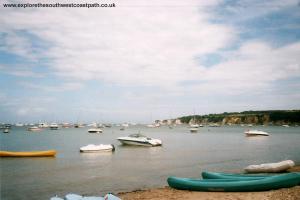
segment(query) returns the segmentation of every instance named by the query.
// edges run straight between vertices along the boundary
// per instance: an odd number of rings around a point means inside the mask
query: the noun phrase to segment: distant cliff
[[[291,125],[300,125],[300,110],[269,110],[267,111],[251,111],[237,112],[216,114],[202,115],[184,116],[179,118],[182,123],[188,123],[192,121],[198,123],[206,124],[209,123],[217,123],[221,125],[230,124],[262,124],[269,125],[267,124],[280,125],[286,124]]]

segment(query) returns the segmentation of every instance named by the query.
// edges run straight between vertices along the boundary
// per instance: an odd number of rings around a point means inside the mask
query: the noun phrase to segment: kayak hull
[[[56,155],[56,151],[54,150],[49,150],[47,151],[38,151],[22,152],[16,152],[4,151],[0,151],[0,157],[51,157]]]
[[[203,179],[228,179],[245,180],[253,180],[260,179],[268,177],[270,177],[270,175],[262,174],[251,175],[245,174],[237,174],[227,173],[209,172],[202,172],[202,175]]]
[[[300,173],[289,173],[287,174],[282,174],[255,180],[241,180],[225,179],[217,180],[219,179],[213,180],[214,179],[209,180],[205,179],[194,179],[173,177],[169,177],[167,181],[170,187],[177,189],[183,190],[200,191],[215,191],[238,192],[247,192],[260,191],[264,191],[282,188],[286,188],[296,186],[300,183]]]

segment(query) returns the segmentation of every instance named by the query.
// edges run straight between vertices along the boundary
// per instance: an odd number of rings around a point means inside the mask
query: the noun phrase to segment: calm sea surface
[[[187,126],[178,126],[172,129],[167,127],[151,128],[137,125],[120,132],[119,127],[105,128],[103,134],[91,134],[87,132],[87,128],[74,128],[54,130],[46,129],[40,132],[28,132],[25,127],[13,127],[9,134],[0,133],[1,150],[14,151],[23,151],[55,149],[58,153],[55,158],[1,158],[1,200],[20,200],[24,199],[39,200],[48,199],[55,195],[63,196],[69,193],[92,195],[102,195],[108,192],[117,192],[166,186],[166,178],[172,175],[186,177],[199,177],[202,170],[221,171],[239,171],[248,165],[269,162],[276,162],[290,158],[300,165],[300,127],[251,127],[251,129],[259,129],[270,133],[270,137],[257,137],[247,138],[243,133],[247,127],[234,126],[220,127],[207,127],[199,128],[199,133],[190,133]],[[150,137],[159,138],[163,141],[163,147],[137,147],[120,145],[116,138],[140,132]],[[117,150],[112,153],[79,153],[79,148],[91,143],[98,144],[114,144]]]

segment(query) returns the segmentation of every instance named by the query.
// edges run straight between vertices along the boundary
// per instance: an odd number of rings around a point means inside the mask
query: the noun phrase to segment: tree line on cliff
[[[268,110],[264,111],[254,111],[232,112],[226,112],[218,114],[198,115],[194,115],[184,116],[179,118],[182,123],[188,123],[192,120],[198,123],[208,123],[231,124],[271,124],[275,125],[290,124],[290,125],[295,124],[300,124],[300,110]]]

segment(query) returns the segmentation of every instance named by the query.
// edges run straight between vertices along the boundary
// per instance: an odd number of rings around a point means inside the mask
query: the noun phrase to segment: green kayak
[[[252,175],[246,174],[233,174],[229,173],[211,172],[202,172],[202,175],[203,179],[228,179],[245,180],[253,180],[262,179],[267,177],[271,177],[273,175],[261,174]]]
[[[224,179],[192,179],[188,178],[168,177],[167,181],[170,187],[177,189],[185,190],[200,191],[226,191],[230,192],[263,191],[284,188],[292,187],[298,185],[300,182],[300,173],[289,173],[285,174],[277,175],[254,180],[248,180]]]

